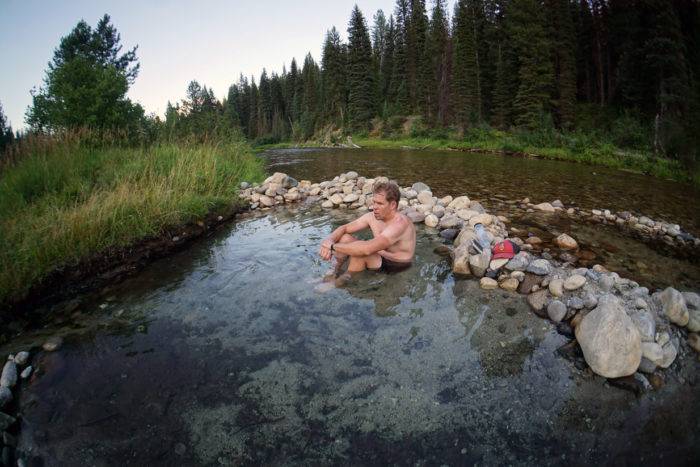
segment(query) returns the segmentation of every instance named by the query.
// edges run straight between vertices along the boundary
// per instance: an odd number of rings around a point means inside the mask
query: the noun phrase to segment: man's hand
[[[321,244],[320,250],[319,251],[319,255],[323,260],[328,261],[331,259],[332,255],[331,247],[334,243],[329,239],[325,239]]]

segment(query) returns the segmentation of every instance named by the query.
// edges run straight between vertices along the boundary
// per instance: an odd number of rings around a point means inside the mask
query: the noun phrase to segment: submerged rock
[[[10,389],[6,387],[0,387],[0,409],[1,409],[10,402],[12,401],[13,397],[12,393]]]
[[[532,293],[527,296],[527,301],[531,308],[540,316],[542,316],[540,312],[544,309],[547,299],[547,295],[548,291],[546,289],[542,289]]]
[[[26,351],[22,351],[16,354],[14,358],[15,363],[19,366],[22,367],[26,365],[29,359],[30,354]]]
[[[470,270],[473,275],[477,277],[482,277],[485,273],[489,266],[491,256],[490,251],[484,251],[483,253],[476,255],[470,255],[469,262]]]
[[[514,277],[510,277],[500,282],[499,286],[503,289],[509,291],[516,291],[519,285],[519,281],[515,278]]]
[[[581,322],[575,329],[575,335],[581,347],[586,361],[595,373],[608,378],[615,378],[632,375],[638,368],[642,358],[641,337],[636,327],[625,312],[620,300],[610,295],[606,295],[599,300],[598,306],[584,317]]]
[[[480,281],[480,286],[482,289],[489,290],[493,290],[499,287],[497,281],[488,277],[482,277]]]
[[[511,271],[525,271],[527,267],[530,262],[530,255],[526,252],[521,251],[517,254],[506,264],[505,268]]]
[[[42,345],[43,350],[47,351],[48,352],[52,352],[57,350],[61,347],[63,343],[63,339],[59,336],[55,336],[50,338]]]
[[[552,268],[548,260],[544,259],[538,259],[533,261],[527,266],[526,271],[538,275],[545,276],[551,273]]]
[[[554,243],[562,249],[568,250],[577,249],[578,245],[575,239],[566,234],[562,234],[555,238]]]
[[[567,308],[565,304],[558,300],[553,300],[547,307],[547,313],[550,319],[555,322],[561,322],[565,317],[567,312]]]

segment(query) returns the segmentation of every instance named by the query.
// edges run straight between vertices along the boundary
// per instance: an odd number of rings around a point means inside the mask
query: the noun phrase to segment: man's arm
[[[372,213],[368,213],[347,224],[342,225],[333,231],[327,238],[322,241],[319,255],[325,260],[330,260],[331,256],[331,252],[330,248],[342,238],[345,233],[350,234],[364,230],[370,226],[369,220]]]
[[[386,249],[396,243],[409,225],[404,219],[399,222],[393,223],[384,229],[382,233],[371,240],[365,241],[357,241],[349,243],[336,244],[333,250],[352,256],[367,256]]]

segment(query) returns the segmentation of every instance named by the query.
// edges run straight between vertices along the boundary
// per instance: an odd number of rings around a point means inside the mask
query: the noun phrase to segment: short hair
[[[373,185],[373,194],[383,193],[387,202],[396,201],[397,207],[400,199],[400,192],[399,188],[397,184],[393,182],[388,182],[380,181]]]

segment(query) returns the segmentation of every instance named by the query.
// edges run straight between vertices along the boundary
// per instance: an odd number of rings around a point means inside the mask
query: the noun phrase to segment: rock
[[[530,262],[530,255],[526,252],[520,252],[513,257],[506,265],[505,268],[511,271],[525,271],[528,266]]]
[[[542,243],[542,239],[536,236],[529,236],[525,241],[526,244],[533,245],[538,245]]]
[[[1,409],[10,402],[12,401],[13,397],[12,393],[10,389],[6,387],[0,387],[0,409]]]
[[[577,249],[578,245],[575,239],[566,234],[562,234],[555,238],[554,243],[562,249],[568,250]]]
[[[516,291],[520,283],[519,282],[516,278],[510,277],[500,282],[499,286],[503,289],[509,291]]]
[[[417,182],[412,185],[411,189],[417,193],[426,192],[424,191],[430,192],[432,191],[429,186],[424,183],[420,182]]]
[[[574,310],[580,310],[584,308],[584,303],[582,299],[578,297],[573,297],[569,299],[568,303],[568,307]]]
[[[642,383],[636,378],[631,375],[626,377],[616,378],[612,378],[608,379],[609,384],[612,386],[632,392],[638,396],[644,392],[644,387]]]
[[[689,320],[687,325],[687,329],[692,332],[696,332],[700,331],[700,310],[696,309],[688,309],[689,316]]]
[[[13,361],[7,361],[4,366],[2,372],[0,376],[0,387],[12,388],[16,385],[18,375],[17,370],[17,364]]]
[[[693,348],[696,352],[700,353],[700,335],[699,335],[695,333],[689,333],[688,336],[687,340],[690,347]],[[2,405],[0,402],[0,407],[2,407]]]
[[[347,180],[354,180],[358,178],[358,173],[354,171],[350,171],[345,174]]]
[[[266,179],[265,180],[262,185],[271,184],[284,185],[288,177],[285,173],[275,172],[274,174]]]
[[[50,338],[42,345],[43,350],[47,351],[48,352],[52,352],[57,350],[61,347],[63,343],[63,339],[59,336],[55,336]]]
[[[500,259],[495,259],[490,262],[489,269],[496,271],[503,267],[506,263],[508,263],[509,259],[505,258],[498,258]]]
[[[657,366],[661,364],[663,360],[664,356],[664,352],[661,346],[654,342],[642,342],[642,355]]]
[[[485,290],[493,290],[497,288],[498,288],[498,284],[496,280],[486,277],[482,277],[480,281],[480,287]]]
[[[666,343],[670,341],[670,335],[666,332],[659,332],[655,339],[657,343],[663,347]]]
[[[359,196],[357,194],[351,193],[342,198],[342,202],[349,204],[350,204],[358,200],[359,198]]]
[[[581,275],[576,274],[571,276],[564,281],[564,289],[571,291],[575,290],[583,286],[586,282],[586,278]]]
[[[469,263],[471,274],[477,277],[483,277],[486,271],[489,266],[491,256],[490,251],[484,251],[483,253],[475,255],[471,255],[469,259]]]
[[[600,289],[604,292],[610,292],[614,286],[615,284],[615,278],[610,275],[606,275],[602,276],[599,282]]]
[[[461,209],[455,212],[455,214],[460,218],[468,222],[471,218],[479,215],[480,214],[476,211],[468,209]]]
[[[250,187],[250,185],[249,183],[244,181],[245,182],[241,182],[239,186],[241,187],[239,188],[244,190]]]
[[[644,311],[645,312],[636,313],[632,314],[631,318],[633,322],[637,328],[640,334],[642,341],[647,342],[653,342],[655,337],[656,328],[655,321],[652,315],[648,312]]]
[[[678,345],[674,343],[675,339],[666,343],[663,347],[663,357],[661,363],[658,365],[662,368],[667,368],[673,363],[677,356],[678,350]]]
[[[20,375],[21,379],[26,379],[30,377],[33,371],[33,367],[30,365],[24,369]]]
[[[577,313],[571,318],[570,323],[570,325],[575,329],[580,323],[585,315],[582,313]]]
[[[420,223],[424,221],[426,217],[424,213],[417,211],[413,209],[409,209],[405,211],[405,214],[408,218],[410,220],[414,223]]]
[[[435,204],[435,200],[432,195],[433,194],[429,191],[423,191],[418,193],[417,198],[420,203],[431,207]]]
[[[266,195],[262,195],[260,198],[259,203],[265,207],[269,207],[274,206],[275,202],[274,199]]]
[[[453,250],[452,273],[460,275],[470,275],[471,273],[469,266],[469,262],[470,256],[467,248],[460,247]]]
[[[681,292],[688,308],[691,309],[696,309],[696,310],[700,309],[700,297],[697,293],[689,292]]]
[[[435,204],[432,208],[432,214],[439,218],[443,217],[445,214],[445,208],[442,206]]]
[[[340,194],[336,193],[335,192],[329,199],[335,206],[339,205],[343,202],[343,198]]]
[[[450,228],[461,228],[462,222],[456,215],[447,214],[441,218],[439,222],[439,227],[443,229]]]
[[[576,338],[581,347],[586,361],[595,373],[608,378],[615,378],[632,375],[638,368],[642,358],[641,337],[636,327],[626,313],[620,300],[611,295],[606,295],[600,299],[597,307],[585,316],[575,330]]]
[[[14,356],[14,361],[18,366],[22,367],[26,365],[29,359],[30,354],[26,351],[22,351],[18,353]]]
[[[480,223],[484,225],[484,226],[488,226],[492,224],[493,220],[493,216],[489,214],[479,214],[475,216],[472,216],[469,220],[469,225],[473,227],[474,226]]]
[[[552,206],[556,208],[564,208],[564,206],[562,202],[558,199],[551,203]]]
[[[680,326],[686,326],[689,321],[689,313],[683,295],[675,289],[671,287],[668,287],[662,292],[660,297],[663,308],[663,313],[668,317],[670,321]]]
[[[510,273],[510,277],[514,278],[520,282],[524,280],[525,276],[525,273],[522,271],[513,271]]]
[[[335,207],[333,202],[329,200],[325,200],[321,205],[322,208],[326,208],[327,209]]]
[[[567,312],[567,308],[565,304],[558,300],[553,300],[547,307],[547,313],[550,319],[555,322],[561,322],[565,316]]]
[[[645,309],[647,308],[647,304],[645,300],[641,298],[637,298],[636,300],[635,298],[635,308],[640,309]]]
[[[455,229],[446,229],[441,231],[439,235],[443,238],[449,241],[450,241],[454,240],[457,235],[459,234],[459,230]]]
[[[543,277],[531,273],[527,273],[524,277],[519,286],[518,292],[522,294],[529,294],[534,286],[541,284]]]
[[[555,297],[559,297],[563,296],[563,286],[564,282],[563,280],[559,278],[554,278],[556,279],[551,280],[549,284],[549,290],[551,294]]]
[[[538,259],[533,261],[527,266],[526,271],[538,275],[545,276],[551,273],[551,264],[545,259]]]
[[[541,203],[533,206],[533,208],[544,212],[554,212],[556,211],[554,207],[549,203],[545,202],[546,203]]]
[[[426,226],[436,228],[439,223],[439,219],[436,215],[432,214],[426,215],[424,221]]]
[[[451,208],[456,211],[463,209],[469,208],[470,204],[470,199],[466,196],[461,196],[452,200],[448,205],[449,208]]]
[[[15,418],[2,412],[0,412],[0,431],[2,431],[6,430],[14,424],[16,420]]]
[[[531,308],[540,316],[543,316],[539,313],[544,309],[547,298],[548,291],[546,289],[542,289],[535,292],[531,293],[527,296],[527,301]]]
[[[596,296],[592,294],[588,293],[584,299],[584,307],[588,309],[592,309],[596,307],[598,302],[598,300]]]
[[[653,373],[658,367],[659,366],[646,358],[642,357],[638,371],[649,374]]]

